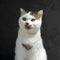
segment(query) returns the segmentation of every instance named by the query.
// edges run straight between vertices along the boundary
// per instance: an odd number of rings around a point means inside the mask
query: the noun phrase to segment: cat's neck
[[[40,37],[41,35],[41,31],[39,30],[35,33],[33,33],[25,32],[20,29],[19,30],[18,34],[22,34],[20,35],[27,37],[25,36],[29,37],[33,37],[36,36]]]
[[[41,31],[39,29],[36,34],[28,34],[28,33],[21,31],[21,29],[20,28],[18,33],[18,38],[21,43],[24,40],[25,41],[29,40],[29,41],[33,41],[37,43],[39,43],[41,48],[43,47],[42,38],[41,38]],[[20,39],[22,39],[20,40]],[[22,41],[21,40],[22,40]]]

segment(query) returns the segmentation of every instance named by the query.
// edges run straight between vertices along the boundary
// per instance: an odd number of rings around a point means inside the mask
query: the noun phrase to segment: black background
[[[38,9],[43,9],[44,11],[43,20],[42,27],[41,32],[42,30],[42,39],[43,37],[44,46],[46,49],[48,57],[48,60],[60,60],[60,0],[0,0],[0,60],[6,60],[4,59],[9,60],[14,60],[14,57],[15,53],[14,55],[15,42],[17,37],[18,25],[18,19],[20,15],[20,11],[19,8],[21,8],[21,7],[28,11],[30,10],[35,12],[36,11],[40,10]]]

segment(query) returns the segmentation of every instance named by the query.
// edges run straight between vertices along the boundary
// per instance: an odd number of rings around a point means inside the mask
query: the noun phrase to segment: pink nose
[[[29,23],[26,23],[26,25],[29,25]]]
[[[25,28],[27,29],[31,29],[31,25],[29,23],[25,23]]]

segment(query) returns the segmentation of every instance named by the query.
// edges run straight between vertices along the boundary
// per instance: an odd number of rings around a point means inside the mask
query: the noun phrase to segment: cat
[[[39,10],[38,12],[34,13],[30,12],[32,11],[27,12],[22,8],[20,8],[21,16],[19,18],[19,25],[18,36],[16,41],[15,54],[15,60],[47,60],[47,56],[46,51],[43,45],[43,42],[41,36],[41,28],[40,30],[42,22],[43,10]]]

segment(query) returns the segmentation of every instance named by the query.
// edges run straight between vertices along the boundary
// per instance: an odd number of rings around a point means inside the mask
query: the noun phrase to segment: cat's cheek
[[[36,23],[35,25],[34,23],[32,27],[36,29]]]
[[[38,25],[33,25],[34,30],[35,29],[39,29],[41,27]]]

